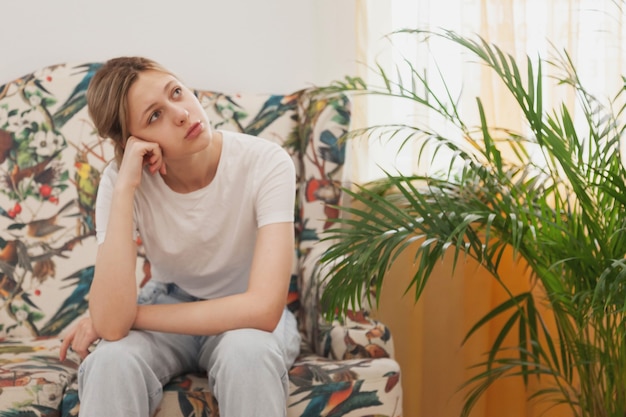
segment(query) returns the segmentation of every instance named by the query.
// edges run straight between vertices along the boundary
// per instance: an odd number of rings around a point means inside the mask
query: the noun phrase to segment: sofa
[[[79,318],[88,313],[88,292],[93,275],[96,249],[94,203],[101,170],[114,157],[111,142],[98,137],[87,113],[85,94],[89,81],[101,62],[63,63],[42,68],[15,80],[0,80],[0,101],[0,416],[78,416],[79,404],[76,377],[81,358],[71,352],[66,360],[59,361],[59,349],[64,333]],[[341,187],[349,182],[343,169],[347,150],[339,138],[350,128],[350,101],[343,95],[324,96],[308,88],[288,94],[229,94],[204,90],[194,90],[215,129],[242,131],[281,144],[292,156],[297,172],[294,265],[287,305],[297,316],[303,339],[301,353],[289,373],[290,391],[287,406],[288,416],[378,416],[397,417],[402,415],[402,390],[399,365],[393,358],[393,338],[384,323],[372,319],[368,310],[350,312],[329,322],[323,319],[320,298],[324,287],[318,259],[329,243],[319,239],[339,214],[335,205],[341,203]],[[164,396],[157,417],[219,417],[219,407],[202,374],[188,374],[177,377],[164,387]],[[138,238],[137,285],[141,288],[150,278],[150,264]]]

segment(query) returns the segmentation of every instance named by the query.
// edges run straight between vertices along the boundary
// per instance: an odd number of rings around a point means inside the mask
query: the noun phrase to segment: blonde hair
[[[129,136],[128,109],[127,96],[130,88],[142,72],[149,71],[156,71],[172,75],[173,74],[155,61],[142,57],[121,57],[109,60],[97,71],[91,80],[87,92],[87,104],[89,114],[100,136],[104,138],[110,138],[114,143],[116,159],[119,165],[122,159],[125,145]]]

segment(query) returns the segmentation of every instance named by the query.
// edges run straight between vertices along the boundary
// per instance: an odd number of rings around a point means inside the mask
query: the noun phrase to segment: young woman
[[[207,370],[210,388],[218,401],[222,417],[286,416],[287,372],[298,354],[300,341],[294,316],[284,308],[293,257],[293,231],[295,172],[291,159],[283,149],[269,141],[238,133],[212,130],[206,114],[194,94],[171,73],[153,61],[138,56],[111,59],[93,76],[87,95],[89,112],[100,135],[114,140],[117,159],[103,170],[96,206],[98,251],[89,304],[90,317],[82,320],[64,340],[61,350],[62,359],[70,347],[84,358],[79,371],[80,416],[85,417],[111,416],[148,417],[156,411],[162,397],[162,385],[178,374],[199,369]],[[136,285],[136,237],[140,236],[151,264],[152,280],[137,294]],[[100,338],[97,348],[89,355],[87,347]]]

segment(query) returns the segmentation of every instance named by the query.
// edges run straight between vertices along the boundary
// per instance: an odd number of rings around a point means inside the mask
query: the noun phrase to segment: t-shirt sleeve
[[[259,177],[259,183],[256,208],[257,226],[261,227],[268,224],[286,222],[293,222],[294,218],[295,192],[295,169],[293,161],[287,152],[277,144],[270,151],[267,158],[261,158],[260,164],[262,173]]]
[[[100,181],[97,194],[95,212],[96,219],[95,223],[96,233],[96,238],[99,245],[103,243],[105,239],[108,220],[110,216],[111,204],[115,181],[116,181],[118,172],[116,163],[114,162],[108,164],[103,171]],[[132,238],[136,239],[138,235],[136,229],[135,222],[133,219],[134,231]]]

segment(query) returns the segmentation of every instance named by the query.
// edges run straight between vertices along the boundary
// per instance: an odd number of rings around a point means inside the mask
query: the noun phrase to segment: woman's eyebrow
[[[157,102],[154,102],[148,106],[141,114],[140,117],[140,121],[145,119],[146,114],[150,112],[153,108],[157,106]],[[170,89],[172,84],[174,84],[178,82],[175,80],[171,80],[164,86],[163,90],[166,94]]]

